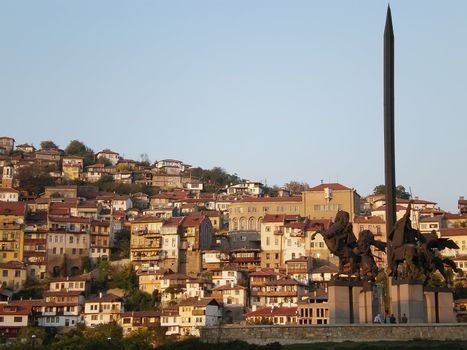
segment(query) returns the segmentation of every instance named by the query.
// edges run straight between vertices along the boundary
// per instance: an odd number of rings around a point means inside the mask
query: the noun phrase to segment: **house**
[[[24,232],[25,220],[27,212],[27,207],[25,203],[19,202],[0,202],[0,241],[1,253],[0,257],[3,262],[16,261],[23,261]]]
[[[266,214],[261,224],[261,266],[264,268],[284,268],[284,255],[285,247],[283,237],[283,227],[287,222],[296,221],[299,217],[295,215],[288,215],[282,214],[270,215]]]
[[[233,185],[231,185],[233,184],[226,186],[226,191],[227,195],[245,195],[259,197],[263,192],[263,185],[261,182],[253,181],[246,181],[241,183]]]
[[[47,271],[56,277],[63,275],[77,275],[80,270],[83,256],[89,256],[91,219],[87,218],[69,217],[48,216],[49,231],[47,234]],[[66,266],[66,271],[63,270]]]
[[[440,229],[440,238],[448,238],[455,242],[460,248],[455,250],[453,249],[446,249],[442,251],[443,255],[448,256],[463,256],[467,255],[467,227],[461,227],[457,228],[446,228]]]
[[[247,197],[240,200],[230,202],[228,211],[229,215],[229,231],[246,230],[253,230],[260,231],[262,221],[266,214],[275,215],[275,214],[288,215],[299,215],[302,209],[302,196],[292,196],[290,197]]]
[[[165,268],[161,268],[157,266],[153,267],[147,268],[141,268],[137,270],[138,281],[139,289],[144,292],[151,294],[155,291],[161,292],[161,279],[166,275],[171,274],[174,272]]]
[[[0,331],[2,335],[6,334],[10,337],[16,337],[20,329],[29,325],[30,325],[30,317],[32,310],[31,304],[20,304],[0,303]]]
[[[137,268],[144,267],[148,267],[152,265],[157,265],[165,257],[165,253],[162,247],[163,240],[161,232],[162,225],[164,223],[162,219],[153,217],[139,217],[131,222],[130,254],[130,260]]]
[[[221,250],[230,252],[230,260],[232,264],[236,265],[240,268],[246,270],[255,270],[261,266],[261,240],[259,232],[254,230],[255,231],[230,231],[225,239],[221,239]]]
[[[155,162],[155,166],[156,170],[163,173],[173,175],[178,175],[183,172],[184,172],[190,168],[191,168],[191,165],[186,164],[181,161],[170,159],[166,159]]]
[[[113,212],[120,211],[124,212],[133,207],[131,197],[127,195],[120,195],[112,193],[110,194],[106,194],[97,196],[96,201],[101,204],[105,208],[111,209]]]
[[[27,214],[24,230],[23,259],[27,267],[27,277],[33,280],[44,280],[46,277],[46,251],[48,227],[47,216],[47,211],[40,211],[36,210]]]
[[[120,157],[119,153],[111,151],[110,149],[105,149],[97,153],[96,154],[96,159],[99,160],[105,160],[109,162],[110,164],[114,166],[117,165],[118,161],[119,161]]]
[[[8,288],[16,292],[22,288],[26,282],[27,274],[27,270],[25,265],[23,262],[15,261],[10,261],[6,262],[0,262],[0,268],[1,274],[0,278],[1,288]]]
[[[214,298],[207,297],[209,298],[191,298],[181,301],[178,305],[180,320],[180,334],[184,336],[188,336],[190,335],[199,337],[199,327],[212,327],[220,324],[221,306]]]
[[[104,294],[100,293],[98,297],[93,298],[85,300],[84,309],[84,322],[87,327],[93,327],[97,325],[110,323],[114,321],[116,322],[120,319],[120,315],[123,311],[123,305],[120,297],[110,293]]]
[[[136,311],[122,312],[119,319],[118,323],[122,328],[124,337],[125,336],[136,330],[143,329],[150,330],[156,328],[161,325],[161,311],[157,310],[148,310],[146,311]]]
[[[300,256],[302,257],[286,260],[285,264],[286,268],[286,274],[290,276],[294,279],[305,285],[309,285],[312,279],[311,277],[311,273],[313,266],[313,259],[309,256]]]
[[[114,237],[113,235],[114,233],[111,226],[109,221],[102,221],[95,220],[91,221],[90,242],[89,252],[90,251],[89,257],[93,260],[101,259],[102,260],[110,260],[111,248]]]
[[[70,180],[74,180],[79,179],[81,174],[83,171],[84,158],[76,156],[69,155],[67,156],[63,156],[62,161],[62,175],[64,179]]]
[[[460,196],[458,200],[458,205],[459,213],[462,214],[467,214],[467,200],[463,197],[465,196]]]
[[[39,164],[44,165],[49,165],[54,166],[56,170],[60,169],[59,165],[60,165],[61,158],[64,152],[62,150],[55,148],[51,148],[49,149],[43,149],[39,150],[34,153],[36,162]]]
[[[209,270],[212,274],[212,281],[215,287],[233,284],[238,284],[243,280],[243,275],[241,271],[239,271],[237,267],[233,266],[225,266],[218,269]]]
[[[25,143],[26,144],[21,144],[16,146],[16,150],[20,151],[21,152],[31,154],[29,153],[34,153],[36,150],[36,148],[32,145]]]
[[[330,219],[335,217],[339,210],[347,211],[350,215],[351,220],[360,213],[360,196],[355,189],[347,187],[339,183],[321,183],[321,184],[313,187],[303,192],[303,198],[301,216],[307,217],[310,219]]]
[[[312,282],[315,288],[318,289],[322,290],[327,291],[328,285],[329,282],[332,278],[338,271],[337,267],[329,265],[322,265],[318,266],[314,266],[313,270],[311,272],[311,276]]]
[[[36,317],[37,317],[38,326],[42,327],[65,328],[76,326],[81,320],[81,314],[85,300],[81,291],[44,291],[44,301],[40,305],[39,310]]]
[[[285,325],[291,325],[297,324],[297,307],[277,307],[274,306],[270,307],[264,307],[248,313],[245,316],[247,324],[253,325],[258,324]]]
[[[18,202],[19,198],[19,191],[16,190],[12,188],[8,188],[0,187],[0,201],[5,202]]]
[[[161,326],[167,328],[166,335],[168,336],[175,335],[179,335],[180,333],[180,319],[179,308],[177,307],[172,307],[170,308],[163,308],[161,311]]]
[[[224,304],[224,307],[236,306],[241,307],[247,307],[247,288],[237,284],[232,283],[217,287],[212,290],[212,297]]]
[[[68,276],[60,278],[53,279],[49,284],[49,290],[53,292],[64,291],[80,292],[81,294],[86,295],[89,293],[90,289],[91,279],[90,275],[85,274],[85,275],[72,276]]]
[[[181,245],[180,270],[189,274],[196,275],[202,271],[202,251],[210,249],[213,242],[213,231],[211,222],[206,215],[199,214],[201,215],[193,215],[185,217],[181,223],[182,230]]]
[[[267,306],[284,306],[282,305],[296,306],[299,299],[305,294],[306,290],[306,286],[291,278],[281,278],[281,279],[265,282],[264,285],[259,288],[257,295],[260,300],[260,305]]]
[[[314,290],[316,291],[309,292],[307,296],[303,297],[302,299],[297,302],[297,306],[298,324],[302,325],[321,324],[329,324],[329,306],[327,293],[321,290]]]
[[[0,153],[3,154],[8,154],[12,152],[14,148],[15,139],[11,138],[12,137],[2,136],[4,137],[0,137]]]
[[[255,309],[256,307],[261,305],[260,292],[262,287],[264,287],[267,283],[272,282],[277,280],[282,276],[278,273],[270,269],[264,269],[253,272],[249,274],[250,298],[250,306]]]

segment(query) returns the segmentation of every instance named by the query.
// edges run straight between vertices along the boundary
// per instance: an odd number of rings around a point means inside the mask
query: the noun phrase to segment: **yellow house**
[[[229,211],[229,231],[250,230],[260,231],[262,222],[265,216],[278,214],[279,215],[299,215],[302,210],[302,196],[291,196],[289,197],[281,197],[245,198],[241,200],[230,202]]]
[[[26,211],[26,204],[22,203],[8,202],[0,202],[0,241],[1,253],[0,258],[2,262],[17,261],[22,261],[23,259],[24,231]]]
[[[81,157],[69,155],[70,156],[64,156],[62,160],[62,174],[65,179],[72,180],[78,179],[83,170],[83,158]]]
[[[16,292],[22,288],[25,284],[27,275],[27,271],[26,266],[21,262],[12,261],[5,263],[0,263],[0,280],[2,288],[8,288]]]
[[[161,228],[163,224],[163,219],[156,217],[140,217],[131,222],[130,260],[137,267],[144,265],[149,266],[149,265],[158,263],[163,257]]]
[[[323,183],[304,192],[303,193],[303,202],[301,215],[313,219],[334,219],[339,210],[347,211],[350,215],[351,221],[360,211],[360,196],[355,190],[338,183]]]

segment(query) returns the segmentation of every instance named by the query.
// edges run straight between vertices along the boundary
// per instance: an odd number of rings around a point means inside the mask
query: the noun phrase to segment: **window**
[[[8,277],[8,270],[3,270],[3,277]]]
[[[24,317],[16,316],[15,315],[14,320],[15,323],[22,322],[23,318]]]
[[[270,237],[266,237],[266,245],[269,246],[270,244]]]
[[[73,236],[70,236],[69,239],[69,243],[73,243]]]
[[[72,254],[75,255],[76,255],[76,248],[73,248],[72,250]]]
[[[21,271],[19,270],[15,270],[15,277],[20,277]]]

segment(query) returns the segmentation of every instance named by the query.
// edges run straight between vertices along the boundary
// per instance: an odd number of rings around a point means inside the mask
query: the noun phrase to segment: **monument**
[[[330,324],[345,324],[360,323],[362,319],[373,318],[373,313],[375,309],[374,296],[373,298],[374,282],[378,269],[372,251],[372,247],[383,251],[387,248],[385,243],[374,239],[373,235],[368,229],[360,232],[357,239],[353,231],[348,212],[339,211],[336,216],[334,222],[328,230],[319,230],[311,237],[312,241],[318,233],[322,235],[326,245],[332,254],[338,257],[339,261],[338,271],[328,284],[328,297],[330,308]]]

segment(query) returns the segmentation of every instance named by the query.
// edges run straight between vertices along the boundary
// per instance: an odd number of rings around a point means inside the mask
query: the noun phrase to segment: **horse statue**
[[[311,236],[311,240],[314,240],[317,234],[321,234],[327,247],[332,254],[338,257],[339,260],[338,273],[332,277],[336,278],[345,273],[349,278],[355,274],[359,279],[362,275],[366,279],[371,279],[375,277],[377,272],[377,267],[371,252],[371,246],[376,246],[378,249],[385,250],[385,244],[374,239],[373,234],[368,230],[360,232],[358,241],[353,231],[353,228],[350,222],[349,213],[344,211],[338,211],[335,218],[334,222],[327,231],[323,226]],[[347,271],[344,270],[347,266]]]
[[[449,280],[445,266],[450,266],[455,273],[462,274],[462,270],[458,268],[451,259],[440,257],[438,253],[446,248],[451,249],[459,249],[458,245],[449,238],[439,238],[434,230],[428,234],[423,234],[418,230],[412,228],[410,217],[411,205],[410,202],[405,214],[401,219],[397,221],[391,233],[388,237],[388,271],[389,275],[396,279],[400,278],[398,267],[405,262],[410,270],[421,272],[424,278],[424,284],[426,285],[434,272],[438,271],[444,279],[446,285],[448,285]],[[408,278],[417,278],[412,274]]]

